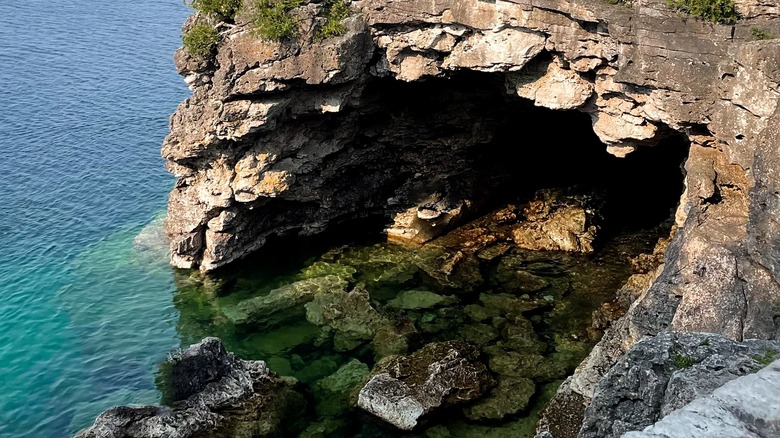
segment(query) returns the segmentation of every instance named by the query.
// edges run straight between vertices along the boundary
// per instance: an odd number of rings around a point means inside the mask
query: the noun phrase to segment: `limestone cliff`
[[[242,15],[223,32],[214,59],[196,59],[181,50],[176,53],[177,67],[194,91],[171,118],[171,132],[162,146],[168,169],[179,178],[170,196],[167,226],[174,266],[212,271],[259,249],[271,235],[319,233],[333,224],[374,215],[388,218],[390,234],[423,241],[433,225],[443,229],[476,207],[490,186],[484,170],[474,168],[473,154],[492,141],[496,125],[521,122],[492,104],[494,98],[464,86],[449,94],[445,82],[432,92],[426,86],[436,77],[454,78],[465,72],[483,72],[474,81],[499,80],[512,98],[555,110],[575,109],[590,115],[594,131],[612,154],[623,156],[673,135],[683,135],[691,144],[685,168],[685,190],[676,215],[677,228],[662,265],[645,283],[627,314],[614,325],[564,389],[585,405],[603,374],[633,343],[664,330],[715,332],[736,340],[751,338],[780,339],[780,130],[780,46],[774,41],[753,41],[751,29],[758,27],[780,35],[780,12],[773,1],[743,0],[736,2],[743,18],[735,25],[717,25],[673,13],[662,0],[636,0],[631,6],[611,5],[598,0],[365,0],[352,2],[345,35],[323,40],[316,38],[318,4],[310,3],[297,10],[302,34],[292,41],[266,42],[252,36]],[[532,149],[531,126],[518,125],[517,144]]]

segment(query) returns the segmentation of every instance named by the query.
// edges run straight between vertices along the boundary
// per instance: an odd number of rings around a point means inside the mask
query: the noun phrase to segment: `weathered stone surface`
[[[488,396],[480,400],[474,404],[464,409],[466,417],[473,420],[487,419],[494,420],[499,420],[509,415],[513,415],[521,411],[526,408],[530,399],[535,394],[535,385],[531,379],[521,378],[502,377],[498,379],[498,383]]]
[[[372,377],[361,389],[358,398],[358,407],[403,430],[413,430],[421,416],[438,408],[475,399],[482,395],[494,384],[484,365],[476,361],[480,351],[467,343],[454,341],[429,344],[409,356],[392,356],[384,359],[377,364],[372,371]]]
[[[555,250],[585,252],[592,252],[598,228],[596,224],[598,219],[593,201],[586,196],[568,195],[559,191],[547,190],[538,191],[536,198],[523,209],[524,220],[513,229],[512,236],[515,244],[524,249],[539,250]]]
[[[168,371],[164,392],[173,407],[148,406],[134,407],[123,406],[111,408],[99,416],[93,425],[77,434],[77,438],[110,438],[114,437],[161,438],[177,438],[207,436],[220,437],[251,436],[278,436],[285,420],[290,426],[294,421],[292,415],[304,405],[303,397],[292,390],[287,383],[270,373],[263,361],[244,361],[227,352],[218,338],[207,338],[199,343],[171,354],[165,366]]]
[[[304,305],[322,295],[328,295],[338,293],[344,293],[348,283],[340,277],[332,275],[298,281],[273,290],[266,295],[246,300],[238,304],[235,309],[225,313],[237,324],[250,324],[261,327],[274,327],[304,315]]]
[[[771,357],[780,350],[780,343],[771,341],[750,340],[739,343],[713,334],[683,333],[669,332],[641,341],[629,350],[604,377],[596,387],[591,404],[586,411],[579,438],[601,438],[618,437],[627,432],[640,430],[654,423],[671,412],[684,406],[696,398],[708,395],[726,383],[738,377],[753,373],[763,366],[762,362],[767,355]]]
[[[676,216],[677,230],[658,271],[647,271],[643,284],[629,292],[636,299],[566,385],[588,402],[598,381],[624,352],[639,340],[666,330],[715,332],[737,340],[751,338],[780,339],[780,301],[779,226],[777,127],[780,122],[780,47],[773,41],[754,41],[750,31],[755,27],[780,36],[777,4],[763,0],[736,0],[743,19],[733,25],[719,25],[678,15],[661,0],[635,2],[629,7],[585,0],[563,2],[518,0],[479,1],[365,0],[354,3],[344,36],[314,42],[309,20],[303,20],[302,38],[285,44],[263,42],[251,37],[243,19],[223,34],[215,60],[195,60],[180,51],[176,55],[177,67],[194,91],[171,118],[171,132],[162,148],[168,167],[179,179],[171,193],[166,229],[171,241],[171,260],[175,266],[213,271],[262,247],[270,235],[317,233],[345,219],[377,215],[398,219],[391,229],[426,239],[438,218],[458,220],[457,206],[476,205],[480,194],[475,188],[484,182],[472,173],[467,151],[490,142],[494,123],[505,123],[476,95],[421,98],[446,111],[446,118],[410,111],[391,117],[377,109],[377,94],[370,86],[378,77],[409,81],[466,70],[512,72],[506,82],[508,93],[535,99],[535,104],[555,108],[576,108],[591,115],[594,131],[613,154],[622,157],[675,131],[692,141],[686,168],[686,189]],[[445,287],[463,286],[463,280],[475,280],[470,253],[443,260],[433,272]],[[498,245],[494,237],[482,235],[480,251]],[[468,273],[454,281],[446,268],[460,266]],[[423,203],[432,196],[448,202],[429,210]],[[490,252],[474,252],[474,257],[491,256]],[[561,80],[568,87],[550,87]]]
[[[622,436],[626,438],[662,438],[726,437],[741,438],[780,436],[780,361],[776,361],[756,373],[740,377],[728,382],[707,396],[699,398],[666,416],[658,422],[641,432],[628,432]]]

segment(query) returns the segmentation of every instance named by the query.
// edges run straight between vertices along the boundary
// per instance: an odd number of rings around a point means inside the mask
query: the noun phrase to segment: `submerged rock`
[[[292,283],[273,290],[266,295],[246,300],[238,304],[233,312],[226,311],[227,315],[237,324],[264,327],[274,327],[304,315],[303,305],[313,300],[320,294],[329,294],[335,292],[344,292],[348,284],[346,280],[334,275],[328,275],[323,277],[310,278]]]
[[[314,389],[315,397],[317,400],[317,413],[321,416],[336,416],[348,410],[349,406],[350,392],[363,382],[369,374],[369,369],[367,365],[356,359],[352,359],[351,361],[341,367],[333,374],[318,381]]]
[[[737,342],[712,334],[667,332],[640,342],[630,349],[626,355],[617,362],[597,385],[592,402],[585,412],[580,438],[609,438],[622,436],[625,432],[641,430],[699,397],[707,396],[726,383],[741,376],[754,373],[768,363],[770,358],[780,354],[780,342],[753,340]]]
[[[358,398],[358,407],[403,430],[412,430],[417,424],[420,417],[438,408],[476,399],[486,392],[494,384],[484,364],[477,362],[479,350],[466,342],[452,341],[448,342],[429,344],[409,356],[395,356],[386,358],[378,363],[372,371],[372,377],[361,389]]]
[[[536,389],[534,382],[531,379],[525,378],[502,377],[498,379],[498,385],[491,392],[489,396],[464,409],[464,413],[466,417],[472,420],[479,420],[483,419],[498,420],[502,419],[506,416],[515,414],[526,408]]]
[[[523,210],[524,221],[513,229],[512,236],[515,244],[524,249],[537,250],[557,250],[588,253],[593,251],[593,242],[596,238],[598,214],[594,204],[595,198],[589,195],[571,194],[553,190],[540,190],[536,195],[535,199],[527,204]]]
[[[225,351],[223,344],[218,338],[207,338],[199,343],[171,354],[163,368],[165,379],[163,393],[172,406],[114,407],[101,414],[92,426],[78,433],[75,438],[156,438],[274,436],[282,432],[281,428],[295,423],[294,416],[305,404],[301,395],[292,390],[288,384],[270,372],[263,361],[244,361]]]
[[[377,312],[371,304],[369,295],[365,288],[359,286],[347,293],[342,291],[326,294],[319,294],[309,303],[305,305],[306,311],[306,318],[311,322],[318,325],[327,325],[334,330],[334,343],[337,351],[348,351],[373,338],[383,326],[390,324],[389,320]]]
[[[393,299],[387,303],[387,307],[406,310],[427,309],[443,305],[451,305],[457,300],[453,298],[437,294],[426,290],[411,290],[401,292]]]

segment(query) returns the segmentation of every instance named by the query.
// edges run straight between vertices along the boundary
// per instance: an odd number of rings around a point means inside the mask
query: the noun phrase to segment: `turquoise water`
[[[122,402],[155,402],[158,398],[153,372],[170,348],[179,345],[175,327],[178,316],[172,302],[173,276],[154,237],[134,244],[134,237],[165,208],[166,194],[173,181],[163,168],[158,148],[167,130],[168,116],[188,93],[170,58],[179,41],[180,26],[188,12],[181,0],[138,0],[127,2],[92,0],[3,0],[0,4],[0,128],[0,214],[3,221],[0,238],[0,436],[60,437],[88,424],[105,408]]]

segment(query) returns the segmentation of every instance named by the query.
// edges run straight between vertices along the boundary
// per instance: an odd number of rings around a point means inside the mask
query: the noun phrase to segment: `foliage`
[[[192,56],[207,57],[213,53],[219,38],[218,32],[210,25],[203,23],[198,23],[188,31],[182,35],[183,46]]]
[[[267,40],[276,41],[295,36],[298,31],[298,21],[290,12],[295,8],[302,4],[302,0],[253,0],[249,7],[253,31],[261,38]]]
[[[674,356],[674,365],[679,369],[683,369],[690,368],[694,363],[693,359],[689,356],[677,352]]]
[[[668,6],[676,10],[687,14],[705,19],[714,23],[735,23],[739,16],[733,0],[667,0]]]
[[[757,355],[752,358],[758,363],[765,366],[770,364],[776,359],[778,355],[778,351],[769,350],[767,349],[763,355]]]
[[[325,24],[318,30],[317,35],[318,39],[325,39],[341,35],[346,31],[345,27],[342,21],[348,17],[350,12],[349,7],[348,0],[327,0],[325,5],[324,16],[326,20]]]
[[[205,15],[224,20],[232,20],[239,9],[241,5],[241,0],[192,0],[190,6],[199,11]]]
[[[752,28],[751,31],[751,35],[757,40],[767,40],[772,39],[775,37],[766,31],[760,28]]]

